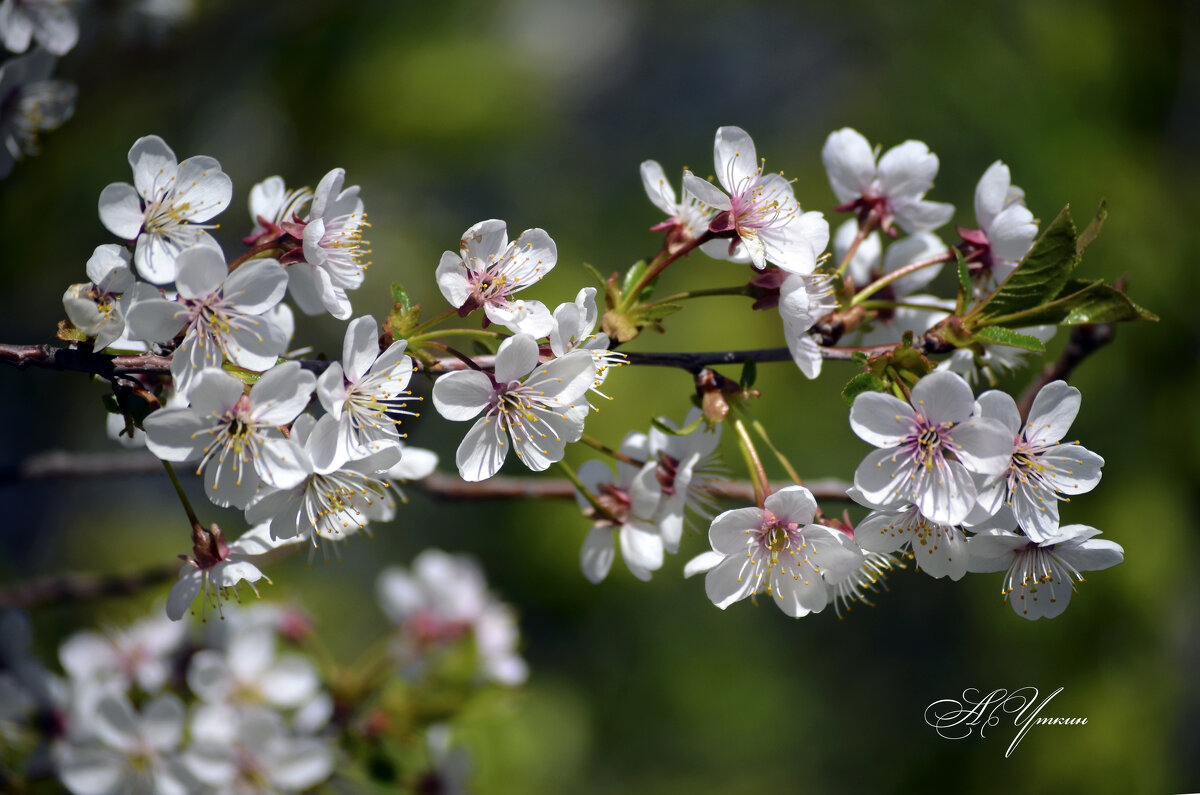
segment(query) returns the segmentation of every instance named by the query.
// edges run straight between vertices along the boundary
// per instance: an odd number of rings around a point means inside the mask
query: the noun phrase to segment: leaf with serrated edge
[[[866,391],[884,392],[888,391],[886,383],[869,373],[861,373],[851,378],[842,391],[843,400],[852,405],[856,396]]]
[[[995,324],[990,318],[1024,311],[1033,308],[1060,293],[1078,262],[1077,241],[1075,228],[1068,204],[1044,230],[1024,259],[998,288],[974,308],[968,317],[975,322],[968,325]]]
[[[1018,328],[1036,325],[1077,325],[1089,323],[1143,320],[1158,321],[1157,316],[1133,302],[1123,293],[1099,280],[1072,280],[1055,299],[1043,305],[1020,312],[988,319],[992,324],[1009,328]]]
[[[1010,329],[1001,327],[991,326],[975,332],[974,336],[977,341],[1017,348],[1034,352],[1045,352],[1045,346],[1038,338],[1028,335],[1018,333]]]

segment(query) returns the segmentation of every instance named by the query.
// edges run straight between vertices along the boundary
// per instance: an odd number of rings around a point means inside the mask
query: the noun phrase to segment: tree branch
[[[63,451],[52,451],[27,458],[17,466],[0,471],[0,486],[46,479],[106,478],[128,476],[160,475],[162,471],[160,460],[145,451],[127,451],[96,453],[74,453]],[[468,483],[451,474],[436,472],[424,479],[405,484],[437,499],[456,500],[495,500],[537,498],[574,499],[574,487],[568,480],[560,478],[497,476],[484,481]],[[805,483],[818,500],[845,501],[848,483],[833,478]],[[753,502],[753,486],[747,481],[718,481],[714,485],[718,494],[738,501]],[[789,480],[771,484],[773,490],[792,484]]]
[[[116,355],[50,345],[28,345],[0,344],[0,361],[21,369],[31,368],[88,373],[110,380],[128,375],[169,375],[171,357],[152,354]],[[752,360],[765,363],[792,360],[787,347],[735,351],[682,353],[624,352],[630,365],[675,367],[695,372],[712,365],[743,363]],[[851,360],[853,353],[861,351],[870,355],[894,349],[894,344],[864,348],[821,348],[822,356],[830,360]],[[466,363],[454,357],[438,358],[430,369],[437,372],[467,369]],[[327,360],[297,360],[303,368],[317,374],[324,372],[332,362]],[[484,370],[494,367],[494,355],[474,356],[475,363]]]
[[[1074,326],[1071,331],[1069,340],[1060,357],[1056,362],[1046,365],[1041,374],[1022,394],[1018,404],[1021,419],[1026,419],[1037,393],[1046,385],[1056,380],[1066,380],[1076,367],[1097,350],[1115,339],[1116,328],[1114,323],[1099,323]]]
[[[73,573],[36,579],[18,583],[0,591],[0,608],[10,607],[27,608],[42,604],[72,600],[89,600],[103,597],[135,594],[145,588],[174,580],[177,576],[181,566],[181,561],[174,561],[168,564],[159,564],[145,570],[121,574],[99,575],[88,573]]]

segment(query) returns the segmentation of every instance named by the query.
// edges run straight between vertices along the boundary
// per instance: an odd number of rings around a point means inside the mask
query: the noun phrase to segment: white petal
[[[898,446],[903,439],[912,433],[915,426],[915,419],[912,407],[892,395],[876,392],[864,392],[857,395],[850,411],[850,427],[863,440],[878,447],[888,448]]]
[[[181,462],[201,459],[205,446],[212,438],[207,430],[214,425],[211,419],[199,417],[191,410],[166,408],[156,411],[146,418],[143,424],[146,434],[147,447],[155,456],[166,461]]]
[[[1025,434],[1027,440],[1036,444],[1046,444],[1059,442],[1065,437],[1077,415],[1081,404],[1081,394],[1079,390],[1060,380],[1046,385],[1038,393],[1031,407]]]
[[[684,170],[682,181],[684,192],[690,194],[703,203],[719,210],[729,210],[731,206],[730,198],[718,188],[707,181],[697,177],[689,171]]]
[[[662,539],[657,533],[645,531],[627,523],[620,528],[619,535],[619,541],[622,555],[626,563],[631,569],[638,568],[653,571],[662,567],[664,553]]]
[[[156,199],[164,187],[173,187],[177,170],[177,161],[174,153],[161,137],[153,134],[136,140],[128,154],[128,160],[133,171],[134,184],[139,194],[147,200]]]
[[[757,177],[760,167],[753,141],[746,131],[736,126],[726,126],[718,129],[715,137],[714,148],[714,164],[718,179],[730,194],[745,192]]]
[[[878,171],[880,186],[894,205],[897,198],[906,197],[919,198],[931,188],[939,166],[938,157],[930,151],[924,142],[909,140],[888,150],[879,160]]]
[[[260,422],[271,425],[286,425],[291,423],[307,405],[316,385],[316,377],[310,372],[303,370],[298,362],[285,362],[266,372],[252,387],[249,394],[249,400],[254,418]]]
[[[459,253],[448,251],[444,251],[437,267],[435,276],[438,287],[449,304],[454,307],[461,307],[471,295],[472,289],[471,284],[466,274],[467,270]]]
[[[975,216],[980,229],[986,230],[990,229],[995,218],[1006,205],[1011,180],[1010,169],[998,159],[985,172],[977,184],[974,202]]]
[[[229,206],[232,196],[232,181],[221,169],[217,160],[206,156],[194,156],[183,161],[179,166],[174,203],[178,207],[186,207],[186,220],[201,222],[210,220]]]
[[[946,371],[936,371],[921,378],[912,390],[912,407],[932,423],[961,422],[971,416],[974,410],[974,397],[970,387],[963,378],[955,373]]]
[[[593,527],[586,537],[582,546],[580,556],[582,570],[586,578],[591,582],[597,584],[604,580],[610,569],[615,556],[615,546],[613,538],[613,532],[612,528]]]
[[[444,374],[435,381],[432,393],[432,398],[435,408],[443,418],[453,421],[461,421],[470,420],[486,408],[492,397],[494,390],[491,379],[484,373],[472,369]]]
[[[802,486],[788,486],[768,496],[764,503],[765,507],[773,513],[782,521],[804,525],[811,522],[817,509],[817,504],[810,491]]]
[[[845,203],[860,197],[871,185],[875,178],[876,167],[875,156],[869,143],[860,133],[850,128],[844,128],[830,134],[822,150],[822,159],[830,181],[831,186],[839,202]]]
[[[928,482],[914,494],[915,502],[925,516],[934,521],[948,525],[956,525],[963,521],[971,511],[976,501],[976,488],[970,474],[962,464],[952,461],[944,461],[942,466],[937,468],[927,476]]]
[[[675,216],[677,212],[676,194],[671,184],[666,180],[664,172],[660,164],[652,160],[645,160],[640,167],[640,172],[646,194],[652,203],[665,214],[669,216]]]
[[[980,418],[960,423],[953,428],[952,435],[956,456],[972,471],[987,475],[997,475],[1006,470],[1011,463],[1013,450],[1013,436],[999,421]]]
[[[507,454],[508,445],[502,435],[497,432],[496,423],[490,418],[484,417],[477,420],[456,450],[456,464],[463,480],[470,482],[482,481],[495,475],[502,465]]]
[[[727,558],[721,554],[714,551],[706,551],[688,561],[685,565],[683,573],[685,578],[689,578],[699,573],[708,572]]]
[[[1001,390],[988,390],[977,397],[977,403],[980,409],[980,416],[999,422],[1012,437],[1014,441],[1020,433],[1021,427],[1020,414],[1015,401],[1010,395]]]
[[[523,334],[519,334],[505,340],[499,347],[495,361],[495,379],[500,384],[507,384],[520,379],[527,375],[538,365],[539,357],[538,345],[533,337]]]
[[[374,318],[368,315],[353,320],[347,327],[343,348],[343,366],[346,378],[351,383],[356,383],[364,377],[380,354],[378,326]]]
[[[144,215],[137,191],[127,183],[112,183],[105,187],[100,195],[98,209],[101,222],[111,232],[118,237],[127,240],[132,240],[138,237],[144,220]]]
[[[743,567],[746,561],[745,555],[741,554],[729,557],[708,571],[705,578],[705,590],[708,597],[718,608],[725,609],[731,604],[750,595],[754,589],[754,577],[747,572],[747,576],[743,576]]]
[[[764,511],[755,507],[747,507],[723,512],[712,521],[708,534],[710,543],[714,551],[729,556],[745,555],[754,532],[759,529],[764,519]]]
[[[238,311],[250,315],[261,315],[276,306],[287,291],[288,279],[285,269],[272,259],[254,259],[242,265],[227,276],[223,284],[222,294],[225,300],[236,306]]]

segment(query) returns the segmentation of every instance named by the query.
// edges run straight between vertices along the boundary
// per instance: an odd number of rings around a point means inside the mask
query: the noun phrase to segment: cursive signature
[[[978,728],[979,737],[985,737],[989,729],[998,725],[1010,715],[1017,732],[1005,753],[1008,758],[1030,729],[1036,725],[1059,725],[1078,726],[1087,724],[1087,719],[1082,717],[1043,717],[1038,714],[1065,688],[1060,687],[1039,701],[1039,690],[1033,686],[1010,691],[998,689],[985,694],[974,688],[963,690],[962,700],[944,699],[933,702],[926,708],[924,716],[926,723],[945,739],[957,740],[969,737]]]

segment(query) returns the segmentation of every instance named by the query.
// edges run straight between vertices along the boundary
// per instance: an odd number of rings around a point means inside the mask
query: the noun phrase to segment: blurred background
[[[332,648],[349,658],[386,627],[372,593],[377,572],[430,546],[478,555],[496,592],[518,609],[531,680],[512,700],[461,727],[480,792],[622,792],[877,791],[1177,792],[1200,790],[1200,577],[1196,577],[1200,448],[1197,290],[1200,102],[1200,6],[1193,3],[1053,2],[909,3],[452,0],[437,3],[202,0],[176,22],[131,23],[123,4],[98,2],[85,11],[81,44],[61,61],[58,75],[80,86],[75,116],[0,186],[0,342],[51,342],[67,284],[81,281],[93,246],[110,241],[95,212],[101,188],[130,178],[125,152],[139,135],[161,134],[180,156],[213,155],[234,179],[234,201],[216,234],[231,253],[250,228],[245,199],[253,183],[277,173],[290,185],[313,185],[334,165],[363,187],[375,263],[353,301],[356,314],[386,315],[394,280],[433,314],[443,307],[433,276],[438,257],[476,220],[502,217],[514,232],[539,225],[557,240],[560,264],[532,295],[553,306],[589,283],[583,261],[608,274],[656,252],[658,213],[643,196],[637,165],[646,158],[708,174],[714,129],[733,123],[751,132],[769,169],[786,171],[805,210],[833,211],[819,150],[830,131],[849,124],[886,148],[911,137],[926,141],[943,164],[931,198],[959,206],[955,222],[971,226],[974,185],[989,163],[1003,158],[1036,216],[1047,221],[1069,202],[1080,220],[1106,198],[1111,218],[1082,265],[1088,278],[1129,276],[1129,293],[1163,321],[1120,327],[1115,342],[1075,372],[1084,405],[1071,433],[1108,460],[1099,489],[1063,507],[1064,522],[1092,524],[1126,549],[1125,564],[1090,576],[1061,618],[1027,623],[999,601],[1000,575],[973,575],[957,583],[899,571],[874,606],[792,620],[765,603],[714,609],[698,580],[682,580],[682,563],[708,546],[696,532],[648,585],[635,581],[618,561],[602,586],[589,585],[577,563],[587,524],[570,504],[434,502],[415,489],[396,521],[344,547],[342,562],[306,565],[302,555],[274,565],[266,598],[302,603]],[[188,552],[187,530],[166,477],[0,486],[0,587],[36,574],[137,570]],[[760,366],[758,413],[805,477],[849,477],[868,448],[850,432],[839,393],[851,369],[831,364],[817,383],[784,364]],[[102,385],[72,374],[0,370],[1,466],[43,450],[111,450],[103,431]],[[1086,727],[1036,727],[1006,760],[1012,727],[957,742],[940,739],[923,721],[926,705],[965,690],[1030,687],[1061,692],[1043,714],[1087,717]],[[630,350],[712,350],[780,345],[778,317],[748,311],[743,298],[697,301]],[[683,418],[691,386],[685,372],[624,369],[605,384],[614,400],[589,420],[589,434],[613,444],[654,416]],[[32,615],[44,659],[74,628],[134,619],[163,597],[165,587],[143,596],[38,608]],[[736,284],[743,269],[694,256],[667,271],[662,290]],[[447,466],[466,426],[443,424],[432,411],[407,425],[410,443],[438,450]],[[296,342],[338,356],[344,326],[330,318],[302,323]],[[237,525],[200,497],[202,518]],[[591,456],[579,445],[568,456],[576,465]]]

